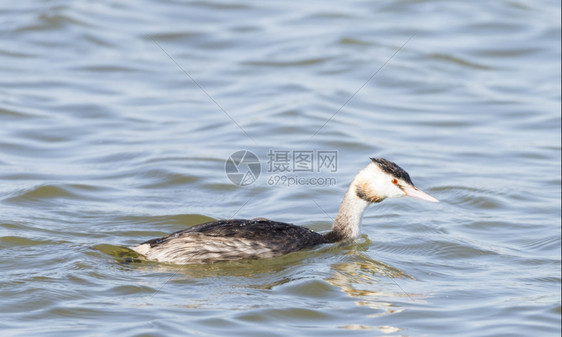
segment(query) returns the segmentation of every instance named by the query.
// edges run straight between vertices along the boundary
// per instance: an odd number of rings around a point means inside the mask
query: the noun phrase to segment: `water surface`
[[[319,334],[327,336],[560,336],[561,234],[560,2],[548,1],[498,1],[490,3],[449,1],[313,2],[191,1],[60,1],[27,1],[0,5],[3,28],[0,37],[0,304],[2,336],[120,335],[125,336],[307,336]],[[327,246],[274,259],[198,266],[176,266],[141,261],[125,247],[212,219],[264,217],[299,224],[321,232],[329,229],[349,181],[369,162],[368,156],[383,156],[396,162],[410,173],[416,185],[442,200],[438,205],[405,199],[388,200],[366,211],[361,238],[352,244]],[[337,151],[337,170],[272,172],[272,153]],[[234,186],[225,173],[225,160],[240,149],[254,152],[261,162],[261,174],[253,185]],[[275,176],[305,178],[301,184],[272,183]],[[311,178],[329,178],[331,183],[309,185]]]

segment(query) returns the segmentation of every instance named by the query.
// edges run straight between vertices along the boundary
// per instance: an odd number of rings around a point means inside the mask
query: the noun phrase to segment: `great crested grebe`
[[[306,228],[287,223],[272,221],[264,218],[220,220],[204,223],[171,234],[165,237],[153,239],[142,243],[132,249],[149,260],[179,264],[199,264],[251,258],[266,258],[283,255],[295,251],[312,247],[321,244],[337,242],[358,237],[363,213],[369,204],[380,202],[387,198],[395,198],[407,196],[438,203],[438,200],[415,187],[407,172],[394,163],[382,158],[371,158],[372,162],[357,174],[346,192],[331,230],[323,235]]]

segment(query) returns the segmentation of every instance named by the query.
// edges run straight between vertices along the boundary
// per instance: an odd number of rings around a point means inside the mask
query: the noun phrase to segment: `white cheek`
[[[395,198],[402,197],[406,195],[399,187],[393,185],[389,193],[390,198]]]
[[[390,184],[385,184],[379,189],[380,193],[384,195],[389,198],[396,198],[405,196],[405,194],[398,186]]]
[[[396,195],[392,196],[396,198],[406,196],[406,194],[403,190],[399,188],[395,188],[395,194]]]

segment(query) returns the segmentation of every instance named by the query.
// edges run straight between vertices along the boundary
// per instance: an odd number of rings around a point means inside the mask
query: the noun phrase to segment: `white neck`
[[[349,187],[342,202],[335,220],[331,231],[327,235],[333,239],[331,240],[338,241],[357,237],[359,236],[362,217],[364,212],[370,203],[368,201],[364,200],[357,196],[356,185],[356,181],[354,180]]]

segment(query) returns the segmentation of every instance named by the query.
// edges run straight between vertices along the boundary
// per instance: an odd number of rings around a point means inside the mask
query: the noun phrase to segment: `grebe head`
[[[362,199],[372,203],[380,202],[387,198],[395,198],[408,196],[432,202],[438,202],[437,199],[422,191],[416,188],[407,172],[394,163],[382,158],[371,158],[372,162],[364,169],[359,173],[354,182],[356,195]]]

